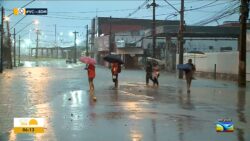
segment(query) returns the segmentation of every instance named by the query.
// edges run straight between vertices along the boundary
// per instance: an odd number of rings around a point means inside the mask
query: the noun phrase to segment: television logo
[[[14,118],[14,133],[18,134],[19,133],[44,133],[45,122],[44,118]]]
[[[24,8],[14,8],[13,10],[13,14],[16,15],[23,14],[21,15],[26,15],[26,9]]]
[[[47,8],[14,8],[13,11],[14,16],[15,15],[20,15],[18,14],[23,15],[47,15]]]
[[[219,132],[233,132],[234,131],[234,127],[233,123],[231,119],[219,119],[217,123],[216,124],[216,131]]]

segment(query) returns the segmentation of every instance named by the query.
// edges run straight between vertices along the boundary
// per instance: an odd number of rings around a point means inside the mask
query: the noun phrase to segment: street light
[[[68,34],[71,38],[72,37],[74,36],[74,33],[70,31]]]
[[[36,38],[37,38],[36,41],[36,53],[35,57],[38,58],[38,41],[39,41],[38,36],[40,33],[40,31],[37,26],[35,29],[36,35],[37,33]],[[33,24],[38,26],[39,25],[39,21],[38,20],[34,20],[33,23]]]
[[[8,16],[5,16],[4,18],[4,22],[5,21],[7,22],[11,20],[10,19]]]
[[[33,22],[35,25],[39,25],[39,21],[38,20],[34,20]]]
[[[81,40],[77,39],[76,38],[76,43],[78,46],[81,42]]]

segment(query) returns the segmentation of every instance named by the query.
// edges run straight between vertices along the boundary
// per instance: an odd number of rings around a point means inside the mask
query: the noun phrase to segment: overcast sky
[[[131,18],[135,18],[152,19],[152,8],[148,8],[144,5],[142,5],[146,0],[111,0],[109,1],[103,0],[43,0],[38,0],[25,7],[28,8],[48,8],[48,16],[32,16],[28,15],[19,23],[15,27],[17,31],[21,30],[26,25],[32,21],[36,19],[40,21],[39,28],[43,33],[42,38],[47,41],[51,41],[54,40],[54,32],[55,30],[54,25],[57,24],[57,31],[58,37],[62,38],[64,42],[70,41],[74,38],[69,36],[69,32],[75,31],[75,30],[79,32],[79,39],[84,39],[86,31],[85,26],[88,24],[90,28],[91,19],[96,16],[103,17],[108,16],[123,18],[127,17]],[[204,22],[220,17],[227,16],[221,19],[216,22],[211,22],[207,25],[214,25],[221,24],[225,21],[230,21],[234,20],[238,21],[239,16],[238,13],[239,0],[185,0],[185,20],[188,25],[194,24],[200,22],[201,20],[205,20]],[[170,7],[168,3],[163,0],[156,0],[156,3],[159,5],[156,10],[156,20],[162,20],[166,19],[171,20],[179,20],[179,16],[174,8]],[[32,0],[4,0],[2,4],[6,10],[6,15],[9,15],[15,7],[19,8],[30,2]],[[23,30],[20,34],[21,34],[23,38],[29,38],[30,35],[32,40],[34,40],[34,25],[31,25]],[[13,14],[10,18],[10,27],[17,23],[24,15],[14,16]],[[177,9],[180,9],[180,0],[169,0],[167,1]],[[237,13],[230,16],[226,15],[230,13]],[[152,3],[152,0],[149,0],[148,4]],[[140,9],[138,11],[134,12],[136,9]],[[232,11],[236,7],[236,11]],[[137,7],[142,6],[141,9]],[[132,13],[131,17],[128,15]],[[226,12],[220,16],[223,12]],[[33,32],[29,32],[30,29]]]

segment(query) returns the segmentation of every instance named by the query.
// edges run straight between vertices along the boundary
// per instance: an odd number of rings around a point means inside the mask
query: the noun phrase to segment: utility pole
[[[88,43],[88,25],[86,25],[86,56],[89,56],[89,52]]]
[[[184,43],[183,39],[184,25],[184,0],[181,0],[181,6],[180,15],[180,19],[179,34],[178,40],[179,56],[179,64],[183,64],[183,51],[184,53],[183,48],[183,41]],[[183,71],[179,70],[179,79],[182,79],[183,77]]]
[[[4,12],[4,8],[2,6],[1,13],[1,17],[2,15],[1,22],[1,53],[0,68],[0,73],[4,72],[3,71],[3,45],[4,31],[4,27],[3,29],[4,25],[3,26],[4,22],[4,14],[5,16]]]
[[[156,28],[155,13],[155,9],[157,5],[155,1],[155,0],[152,1],[154,2],[149,5],[147,5],[147,7],[148,9],[151,5],[153,8],[153,12],[152,27],[152,31],[151,29],[152,33],[151,31],[152,37],[152,54],[153,58],[156,58],[156,53],[155,52],[156,48],[155,50],[156,46]]]
[[[153,58],[157,57],[156,56],[155,52],[156,44],[156,29],[155,14],[155,9],[156,5],[155,0],[153,0],[152,6],[153,8],[153,14],[152,29],[152,39],[153,53]]]
[[[6,50],[6,56],[8,57],[6,57],[9,62],[8,65],[8,66],[11,70],[13,67],[12,63],[13,65],[12,60],[12,46],[11,37],[9,25],[9,21],[5,21],[7,22],[7,30],[8,44],[9,49],[8,52]]]
[[[240,34],[239,51],[239,64],[238,69],[239,67],[238,78],[238,83],[239,87],[246,87],[246,54],[246,35],[247,25],[246,21],[248,18],[249,7],[248,9],[249,0],[241,0],[241,5],[240,10],[241,14],[240,19]]]
[[[74,55],[75,53],[74,58],[74,63],[78,62],[76,61],[77,59],[76,60],[77,54],[77,49],[76,38],[76,34],[79,33],[75,31],[74,33],[73,31],[74,35],[74,44],[75,48]]]
[[[110,21],[109,34],[109,54],[111,54],[112,50],[113,52],[112,43],[112,18],[110,15],[110,19],[109,23]]]
[[[12,66],[16,67],[16,36],[15,27],[14,29],[14,33],[13,37],[14,35],[14,40],[13,51],[14,65]]]
[[[55,47],[57,51],[57,59],[59,55],[59,49],[57,45],[57,27],[55,23]]]
[[[19,57],[18,62],[18,66],[20,66],[21,52],[21,48],[19,47],[21,47],[20,43],[21,39],[20,40],[20,36],[19,34],[19,38],[18,42],[19,40],[18,45],[18,57],[19,55],[18,59]]]
[[[39,36],[38,38],[39,34],[39,30],[37,28],[36,33],[37,33],[36,46],[36,56],[34,57],[38,58],[38,48]]]

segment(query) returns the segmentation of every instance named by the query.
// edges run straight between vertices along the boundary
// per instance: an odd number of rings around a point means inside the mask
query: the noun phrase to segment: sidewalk
[[[161,73],[159,80],[160,84],[160,88],[145,87],[145,72],[142,70],[123,70],[119,77],[119,88],[115,91],[111,78],[111,73],[109,69],[98,66],[96,70],[97,77],[94,81],[95,85],[95,95],[97,98],[97,102],[93,102],[89,96],[88,91],[88,85],[86,71],[82,70],[84,65],[71,66],[62,64],[62,66],[46,67],[25,67],[12,70],[7,70],[4,74],[0,75],[0,141],[10,140],[63,141],[81,141],[85,140],[102,141],[167,141],[212,141],[216,140],[227,141],[245,141],[250,140],[250,123],[249,125],[250,117],[250,98],[248,94],[250,93],[249,84],[247,89],[238,89],[236,82],[219,81],[197,78],[193,83],[190,94],[186,94],[186,81],[177,79],[176,74]],[[15,135],[12,131],[14,117],[43,117],[47,120],[46,127],[46,131],[44,134],[28,135],[22,134]],[[217,133],[215,130],[215,124],[219,118],[232,118],[236,130],[232,133]]]

